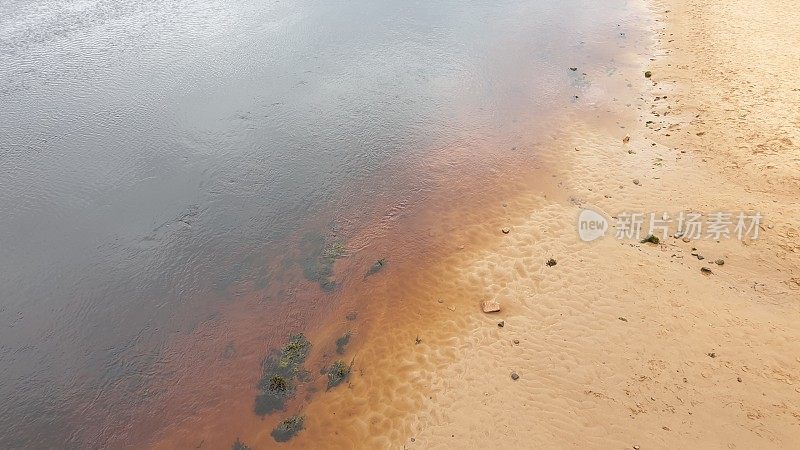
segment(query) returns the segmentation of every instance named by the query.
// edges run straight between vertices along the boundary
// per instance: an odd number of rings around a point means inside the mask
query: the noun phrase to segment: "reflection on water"
[[[491,161],[481,156],[486,146],[521,152],[510,144],[519,133],[532,132],[553,112],[570,107],[589,86],[567,67],[608,64],[616,50],[608,44],[627,39],[619,24],[626,7],[625,0],[587,1],[325,1],[269,2],[250,0],[6,0],[0,4],[0,359],[0,445],[4,447],[122,447],[148,442],[163,428],[210,409],[241,410],[240,397],[249,399],[242,414],[252,414],[260,363],[269,348],[278,348],[290,333],[321,328],[348,299],[341,286],[364,278],[385,255],[371,253],[396,215],[414,216],[436,192],[466,198],[477,193],[462,189],[451,193],[442,173],[477,178],[502,166],[502,152]],[[373,233],[356,233],[366,224],[381,224]],[[431,149],[450,149],[445,156],[431,157]],[[402,244],[413,255],[414,236]],[[211,373],[210,361],[229,369]],[[346,257],[360,252],[370,258],[363,261]]]

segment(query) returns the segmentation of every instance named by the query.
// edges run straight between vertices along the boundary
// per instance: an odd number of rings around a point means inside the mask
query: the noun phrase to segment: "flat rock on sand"
[[[499,312],[501,309],[499,302],[498,302],[494,300],[486,300],[481,303],[481,307],[483,311],[483,312],[488,313],[495,312]]]

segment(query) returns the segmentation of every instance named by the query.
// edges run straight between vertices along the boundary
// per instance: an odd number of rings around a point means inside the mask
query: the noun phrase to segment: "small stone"
[[[698,260],[703,260],[706,258],[703,255],[699,254],[696,255],[696,256]]]
[[[511,378],[514,380],[518,380],[519,379],[519,375],[515,372],[512,372],[511,374]]]
[[[618,320],[625,322],[629,322],[628,321],[625,317],[618,317]]]
[[[552,267],[556,265],[557,263],[557,261],[555,259],[551,258],[546,262],[546,264],[548,267]]]
[[[687,243],[691,241],[691,239],[687,237],[683,237],[682,240],[685,243]]]
[[[519,339],[515,339],[514,338],[513,343],[518,345],[520,343]]]
[[[486,300],[481,303],[481,307],[484,313],[498,312],[501,310],[499,302],[498,302],[494,300]]]
[[[652,74],[652,72],[650,71],[646,71],[644,74],[645,77],[647,78],[651,78]]]
[[[505,325],[504,321],[501,321],[497,323],[498,327],[502,327],[500,328],[504,327],[504,323]]]
[[[443,304],[443,300],[441,299],[436,300],[439,301],[437,302],[441,304],[442,302]]]
[[[577,71],[578,68],[576,67],[570,67],[570,70],[573,71]]]
[[[639,450],[640,448],[640,446],[636,445],[634,445],[633,448],[635,450]]]
[[[716,264],[721,266],[725,264],[725,261],[722,259],[717,259],[715,262]]]
[[[631,138],[629,137],[631,136],[627,135],[623,138],[623,143],[629,143]]]
[[[638,185],[640,185],[640,181],[638,179],[634,179],[633,182],[633,184]]]
[[[710,268],[706,267],[702,267],[700,270],[702,271],[700,272],[706,275],[710,275],[713,273]]]
[[[510,232],[510,228],[506,227],[505,227],[501,229],[502,233],[505,234],[511,233]]]
[[[742,382],[742,378],[741,377],[737,377],[737,381],[741,383]]]
[[[716,358],[717,356],[715,352],[710,352],[706,354],[708,355],[708,356],[712,358]]]

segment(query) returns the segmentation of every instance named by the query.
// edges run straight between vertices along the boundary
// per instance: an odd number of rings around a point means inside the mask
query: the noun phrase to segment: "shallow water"
[[[80,1],[12,0],[0,3],[0,400],[0,447],[139,447],[174,429],[199,433],[205,416],[240,414],[251,419],[253,395],[261,358],[293,332],[322,333],[329,323],[347,323],[340,311],[358,310],[358,299],[346,294],[378,258],[409,260],[431,245],[424,229],[407,225],[452,199],[465,208],[486,196],[488,181],[528,174],[531,169],[515,162],[535,162],[536,142],[548,140],[548,118],[570,108],[588,108],[584,99],[597,94],[582,75],[584,68],[613,73],[617,51],[627,43],[630,17],[626,1],[492,1],[464,2],[111,0]],[[340,242],[347,257],[320,268],[320,253]]]

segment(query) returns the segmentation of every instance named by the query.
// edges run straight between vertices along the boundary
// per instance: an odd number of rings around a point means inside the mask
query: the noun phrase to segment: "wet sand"
[[[380,214],[381,221],[351,230],[347,256],[334,269],[343,284],[327,314],[341,319],[319,324],[307,334],[315,346],[306,365],[313,373],[337,358],[355,362],[348,383],[325,392],[325,377],[316,373],[284,412],[261,419],[248,410],[232,416],[225,407],[161,432],[155,448],[220,447],[235,434],[254,449],[276,446],[269,433],[280,419],[297,412],[306,416],[305,429],[282,448],[393,448],[538,447],[659,448],[689,445],[707,448],[790,447],[800,435],[800,412],[796,400],[800,390],[800,270],[797,189],[800,92],[789,76],[800,49],[784,45],[800,34],[800,18],[787,2],[698,2],[677,0],[633,6],[650,8],[652,41],[621,56],[616,70],[587,72],[579,106],[548,119],[548,131],[519,135],[510,145],[536,149],[535,157],[510,158],[480,179],[460,178],[457,164],[441,173],[456,191],[479,192],[466,199],[432,195],[426,214],[405,216],[402,202]],[[655,245],[607,237],[589,244],[579,240],[575,221],[582,208],[592,208],[610,217],[622,211],[759,211],[764,217],[758,240],[685,240],[671,237]],[[257,320],[241,316],[238,341],[246,348],[259,348]],[[255,386],[260,352],[236,360],[235,372]],[[344,355],[335,355],[333,341],[348,330],[355,334]],[[373,261],[388,255],[388,266],[372,277],[360,277]],[[231,405],[247,404],[254,390],[232,389]],[[503,311],[489,315],[480,311],[481,300],[499,300]],[[374,239],[378,232],[382,247],[359,253],[359,243]],[[526,175],[506,176],[521,165],[532,168]],[[355,321],[345,318],[354,309],[359,311]]]

